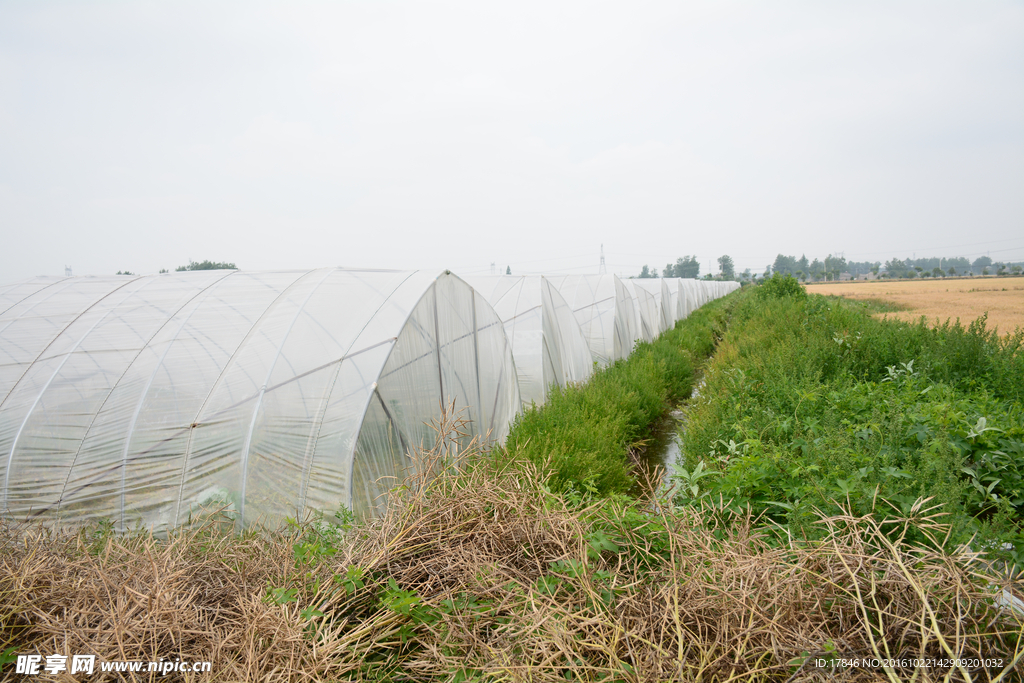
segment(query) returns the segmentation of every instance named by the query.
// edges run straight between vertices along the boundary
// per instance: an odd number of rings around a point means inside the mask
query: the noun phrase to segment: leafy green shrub
[[[797,279],[790,275],[777,272],[770,278],[765,279],[758,289],[759,298],[763,299],[767,299],[787,297],[806,298],[806,292]]]

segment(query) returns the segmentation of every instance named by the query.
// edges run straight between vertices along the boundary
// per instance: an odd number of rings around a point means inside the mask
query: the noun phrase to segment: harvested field
[[[987,312],[989,329],[997,327],[1001,335],[1011,334],[1017,326],[1024,327],[1024,277],[977,277],[959,279],[818,283],[806,286],[809,293],[836,295],[855,300],[876,300],[890,302],[903,310],[878,314],[879,316],[912,321],[924,316],[933,324],[959,318],[965,325]]]

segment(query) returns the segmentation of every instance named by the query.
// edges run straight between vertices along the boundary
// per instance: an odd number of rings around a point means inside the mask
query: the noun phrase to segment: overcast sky
[[[722,254],[732,255],[739,269],[761,271],[780,252],[811,257],[842,252],[851,260],[990,254],[994,260],[1024,260],[1024,1],[780,2],[370,2],[0,2],[0,283],[40,274],[112,274],[121,268],[144,274],[202,259],[233,261],[246,270],[331,266],[450,269],[457,273],[487,273],[492,262],[515,272],[596,272],[602,243],[609,271],[628,275],[689,253],[699,256],[703,272]]]

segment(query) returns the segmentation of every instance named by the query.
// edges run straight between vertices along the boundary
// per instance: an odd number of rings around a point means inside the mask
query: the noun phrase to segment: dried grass
[[[918,509],[915,518],[880,527],[869,518],[823,517],[827,538],[812,544],[775,542],[748,519],[722,523],[713,509],[674,509],[664,501],[571,503],[547,490],[529,465],[497,472],[485,466],[457,475],[450,470],[457,419],[439,427],[438,443],[416,466],[421,475],[394,496],[384,517],[340,536],[315,521],[284,532],[232,536],[211,520],[160,540],[143,534],[113,535],[0,526],[0,609],[3,639],[22,653],[93,653],[103,660],[157,660],[161,655],[214,662],[204,681],[410,680],[595,681],[1010,681],[1010,664],[1024,657],[1024,621],[993,604],[1001,588],[978,555],[963,548],[949,554],[908,545],[900,535],[908,523],[941,534],[934,511]],[[859,668],[833,671],[814,667],[812,657],[829,654],[850,657],[997,657],[1005,667],[985,670]],[[295,590],[294,600],[280,604],[267,598],[269,589]],[[310,562],[296,561],[296,548],[320,550]],[[474,445],[458,458],[487,460]]]

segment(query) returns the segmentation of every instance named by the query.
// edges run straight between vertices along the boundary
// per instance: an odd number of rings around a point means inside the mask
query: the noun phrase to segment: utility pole
[[[606,266],[604,253],[603,248],[603,244],[601,244],[600,249],[600,255],[599,274],[606,274]]]

